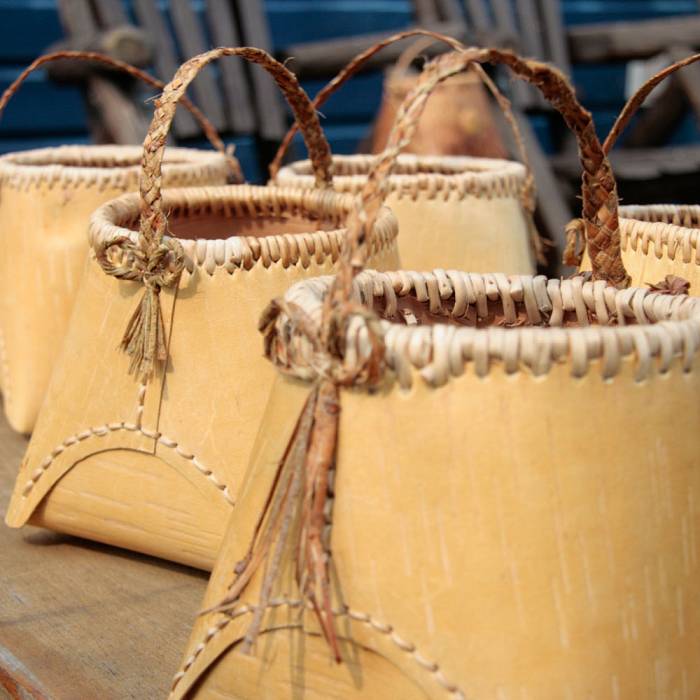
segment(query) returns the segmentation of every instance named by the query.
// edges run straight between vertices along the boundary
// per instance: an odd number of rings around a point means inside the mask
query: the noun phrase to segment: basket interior
[[[306,234],[320,231],[334,231],[344,226],[351,201],[346,196],[333,193],[334,201],[330,204],[324,193],[240,185],[174,189],[164,191],[163,207],[167,216],[167,230],[169,235],[185,240],[219,240],[234,237],[259,237]],[[115,226],[136,232],[139,228],[140,202],[137,195],[127,195],[127,206],[122,207],[111,221]]]
[[[355,281],[363,304],[370,304],[381,318],[393,324],[418,327],[442,325],[480,329],[496,328],[515,329],[526,327],[582,328],[599,325],[610,326],[649,325],[674,318],[683,318],[695,301],[685,296],[676,297],[660,294],[651,294],[648,289],[631,289],[620,291],[601,282],[592,283],[582,276],[571,280],[547,280],[543,277],[487,275],[437,271],[433,273],[364,273]]]
[[[169,228],[170,234],[182,239],[202,239],[211,240],[239,236],[263,237],[275,235],[299,234],[322,230],[330,231],[336,229],[337,225],[332,221],[318,218],[299,216],[262,217],[229,215],[222,213],[209,212],[195,216],[189,215],[171,215],[169,219]]]

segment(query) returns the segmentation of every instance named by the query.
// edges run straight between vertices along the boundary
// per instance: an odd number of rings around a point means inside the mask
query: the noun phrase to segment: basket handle
[[[325,304],[324,341],[329,341],[333,328],[342,327],[332,317],[338,309],[347,308],[351,295],[353,278],[364,267],[366,252],[366,232],[371,230],[378,211],[386,196],[389,176],[396,163],[397,156],[413,137],[425,103],[433,89],[442,81],[467,69],[472,62],[505,65],[517,76],[536,86],[554,107],[560,112],[577,139],[583,172],[582,189],[584,224],[595,280],[604,280],[618,287],[626,287],[630,281],[621,258],[616,185],[610,165],[596,134],[591,114],[581,106],[570,83],[560,71],[546,64],[522,58],[509,50],[470,48],[439,57],[427,65],[417,85],[401,106],[386,149],[376,160],[365,185],[357,211],[348,232],[339,270]]]
[[[606,154],[610,152],[614,145],[629,123],[629,122],[650,93],[662,82],[667,78],[679,70],[700,60],[700,54],[694,54],[674,63],[650,78],[641,86],[627,102],[617,118],[604,143],[603,148]]]
[[[456,39],[447,35],[429,30],[416,29],[398,33],[388,37],[362,52],[353,59],[324,87],[318,92],[313,101],[314,108],[318,109],[374,56],[383,49],[406,38],[414,36],[423,37],[430,41],[416,41],[404,51],[396,64],[397,68],[411,63],[416,54],[437,40],[456,50],[465,49],[464,44]],[[472,68],[486,86],[500,107],[512,131],[519,157],[526,170],[526,181],[523,190],[523,205],[529,213],[533,213],[536,205],[536,189],[528,155],[520,128],[513,114],[511,102],[503,94],[479,64],[472,64]],[[280,170],[284,157],[298,129],[298,125],[294,122],[283,139],[269,167],[270,177],[274,179]]]
[[[120,346],[131,357],[130,370],[144,382],[149,381],[158,365],[167,359],[166,334],[160,306],[160,290],[176,285],[184,266],[184,249],[176,238],[166,237],[167,219],[162,196],[162,165],[167,139],[177,107],[187,88],[201,70],[212,61],[225,56],[240,56],[263,67],[270,73],[285,96],[301,126],[314,168],[317,186],[332,190],[332,162],[330,149],[312,104],[293,73],[263,50],[247,47],[221,47],[198,55],[183,63],[157,100],[154,115],[143,145],[142,168],[140,181],[141,211],[138,238],[119,236],[101,241],[96,252],[97,259],[105,272],[118,278],[141,281],[145,289],[139,305],[129,321]],[[116,256],[110,252],[114,248],[122,253]]]
[[[148,73],[122,61],[100,53],[85,51],[58,51],[40,56],[27,66],[4,92],[0,98],[0,118],[7,104],[13,97],[30,74],[45,64],[53,61],[66,59],[90,61],[103,64],[126,73],[135,78],[159,90],[164,88],[165,84]],[[230,171],[239,182],[243,180],[238,162],[227,149],[214,126],[196,106],[189,99],[183,98],[183,105],[194,117],[212,146],[226,158]]]
[[[417,36],[428,37],[446,44],[456,50],[464,48],[463,44],[458,40],[446,35],[423,29],[415,29],[402,32],[389,36],[355,56],[331,81],[318,92],[313,101],[314,108],[318,109],[339,89],[351,78],[372,58],[383,49],[406,38]],[[269,167],[270,177],[274,179],[280,170],[284,157],[298,129],[296,121],[289,129],[282,141]],[[412,45],[407,51],[413,49]]]
[[[270,73],[287,100],[301,126],[313,166],[317,187],[327,188],[332,185],[332,162],[330,148],[321,127],[318,117],[310,100],[293,73],[263,50],[249,47],[221,47],[201,54],[190,59],[181,66],[156,103],[156,108],[149,131],[144,142],[141,185],[142,211],[140,232],[142,237],[157,247],[165,232],[166,222],[162,206],[161,183],[161,168],[167,137],[178,103],[188,86],[200,71],[212,61],[227,56],[240,56],[253,63],[257,63]]]

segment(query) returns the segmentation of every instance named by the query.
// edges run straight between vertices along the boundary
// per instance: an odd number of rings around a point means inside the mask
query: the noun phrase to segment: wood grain
[[[205,590],[206,574],[181,566],[29,527],[18,531],[0,525],[0,698],[65,700],[165,697]],[[26,439],[10,431],[3,419],[0,423],[0,508],[5,511],[17,469],[26,446]]]

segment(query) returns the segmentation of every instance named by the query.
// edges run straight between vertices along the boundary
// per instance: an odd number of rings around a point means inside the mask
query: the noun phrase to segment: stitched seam
[[[89,439],[96,437],[102,437],[111,432],[127,431],[139,433],[173,450],[181,457],[192,464],[198,471],[215,485],[227,502],[231,505],[235,503],[227,486],[221,482],[213,472],[202,464],[193,454],[186,450],[174,440],[162,435],[156,431],[145,429],[133,423],[119,422],[85,429],[67,438],[55,448],[51,452],[40,464],[25,485],[22,494],[23,498],[27,498],[35,485],[59,455],[72,446]]]
[[[139,387],[137,396],[136,417],[136,425],[140,430],[142,426],[147,386],[147,381],[142,381]]]
[[[456,684],[448,680],[443,673],[438,663],[429,660],[417,651],[415,644],[405,640],[397,634],[392,626],[377,620],[368,614],[348,608],[344,608],[333,612],[336,617],[346,616],[386,636],[403,652],[410,656],[416,664],[431,675],[439,685],[445,689],[453,700],[464,700],[465,696],[464,691]],[[246,604],[217,623],[206,632],[203,642],[198,644],[173,679],[173,691],[179,682],[209,643],[233,620],[246,614],[250,614],[256,610],[256,606]],[[303,603],[299,600],[291,600],[284,598],[270,600],[267,608],[276,608],[286,606],[298,609]]]

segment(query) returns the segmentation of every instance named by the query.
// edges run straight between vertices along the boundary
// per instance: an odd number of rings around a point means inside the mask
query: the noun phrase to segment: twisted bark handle
[[[366,239],[388,190],[388,179],[395,165],[399,154],[413,138],[420,115],[431,92],[442,81],[467,69],[472,62],[505,65],[516,75],[537,87],[547,99],[562,115],[577,139],[583,171],[582,186],[583,216],[593,270],[593,279],[602,279],[618,287],[626,287],[630,281],[621,259],[616,185],[609,163],[596,134],[591,114],[581,106],[570,83],[560,71],[540,62],[524,59],[509,50],[470,48],[439,57],[426,66],[417,85],[401,106],[386,149],[377,159],[365,185],[357,212],[349,228],[339,270],[326,303],[324,329],[325,341],[332,336],[331,326],[339,326],[332,314],[349,303],[353,278],[365,265]]]
[[[700,54],[694,54],[671,65],[653,76],[642,85],[628,101],[620,113],[603,144],[603,149],[607,155],[613,147],[617,140],[629,123],[629,122],[650,93],[663,81],[677,71],[700,60]]]
[[[314,170],[317,186],[326,188],[332,185],[332,164],[330,148],[321,128],[315,109],[293,73],[263,50],[249,47],[226,48],[222,47],[198,55],[188,60],[181,66],[156,103],[156,109],[144,145],[140,191],[142,199],[142,209],[140,235],[146,248],[158,249],[166,229],[166,218],[163,211],[161,189],[162,162],[167,138],[177,105],[186,89],[202,68],[214,60],[227,56],[241,56],[247,60],[260,65],[268,71],[284,94],[298,122],[301,126]]]
[[[66,59],[91,61],[102,64],[121,71],[159,90],[165,87],[164,83],[147,73],[129,64],[101,53],[85,51],[58,51],[40,56],[27,66],[4,92],[0,98],[0,118],[7,104],[17,92],[23,83],[31,73],[45,64],[53,61]],[[215,127],[189,99],[183,98],[183,105],[193,116],[200,125],[205,136],[216,150],[222,153],[227,160],[230,170],[238,180],[242,180],[238,162],[228,152]]]
[[[451,36],[428,30],[416,29],[402,32],[390,36],[359,54],[338,73],[316,96],[313,101],[314,108],[318,109],[339,89],[362,68],[365,63],[380,51],[390,45],[409,37],[415,36],[424,37],[430,40],[427,44],[417,42],[406,50],[397,64],[402,62],[403,57],[408,56],[412,62],[417,46],[422,51],[428,44],[439,41],[456,50],[461,50],[465,48],[464,44]],[[520,128],[513,114],[511,102],[507,99],[480,65],[475,63],[471,67],[486,86],[500,107],[512,131],[520,160],[526,169],[526,181],[523,190],[523,205],[529,213],[533,213],[536,201],[536,189],[529,159]],[[274,179],[280,170],[284,157],[298,129],[296,122],[290,128],[281,143],[269,168],[270,177]]]
[[[313,101],[314,110],[320,108],[332,94],[336,92],[339,88],[359,71],[366,62],[382,50],[392,44],[409,37],[416,36],[425,36],[445,43],[455,50],[463,48],[463,44],[454,38],[428,30],[416,29],[402,32],[392,35],[360,53],[345,66],[315,97]],[[283,159],[298,129],[298,124],[294,123],[290,128],[281,143],[269,167],[270,177],[274,179],[277,175],[281,167]]]

